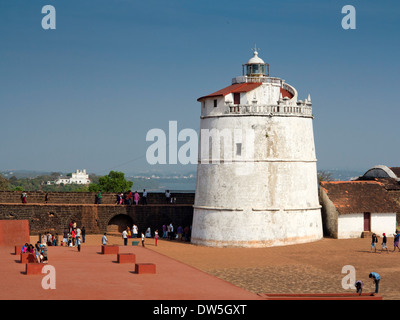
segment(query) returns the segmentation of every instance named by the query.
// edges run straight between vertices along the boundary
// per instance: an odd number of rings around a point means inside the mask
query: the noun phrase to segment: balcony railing
[[[312,117],[312,107],[305,105],[298,106],[272,105],[259,105],[253,104],[255,105],[228,105],[228,109],[227,114],[244,114],[267,115],[274,115],[301,116]]]
[[[278,78],[264,76],[256,77],[243,76],[239,76],[232,79],[232,84],[241,83],[260,83],[258,82],[267,83],[273,83],[277,84],[282,85],[282,80]]]

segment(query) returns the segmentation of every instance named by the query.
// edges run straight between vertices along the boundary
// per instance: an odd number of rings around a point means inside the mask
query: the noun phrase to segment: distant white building
[[[61,177],[54,182],[56,184],[75,184],[86,185],[91,183],[89,176],[86,172],[86,169],[82,170],[83,171],[78,170],[74,173],[71,174],[73,175],[69,178],[65,177],[66,178],[61,178]]]

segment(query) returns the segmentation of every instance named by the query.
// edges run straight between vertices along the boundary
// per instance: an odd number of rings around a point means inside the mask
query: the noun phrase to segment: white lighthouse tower
[[[254,55],[243,67],[243,75],[233,79],[230,86],[198,99],[201,104],[201,130],[192,233],[192,243],[201,245],[221,247],[266,247],[315,241],[323,238],[321,214],[319,200],[315,149],[312,124],[313,116],[310,96],[303,101],[299,100],[296,89],[279,78],[269,76],[269,65],[260,58],[255,47]]]

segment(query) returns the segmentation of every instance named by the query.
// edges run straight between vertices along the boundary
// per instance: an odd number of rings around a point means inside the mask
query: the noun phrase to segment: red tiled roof
[[[399,178],[400,178],[400,167],[389,167],[390,171],[391,169],[393,173]]]
[[[280,90],[281,95],[282,93],[282,98],[288,97],[290,100],[293,96],[290,92],[286,90],[281,87]]]
[[[197,101],[200,101],[201,99],[219,96],[224,96],[231,93],[235,93],[248,92],[253,90],[258,87],[263,83],[259,82],[256,82],[258,83],[244,83],[234,84],[232,85],[215,92],[210,94],[206,96],[203,96],[197,99]]]
[[[400,208],[389,196],[382,183],[375,181],[338,181],[330,182],[324,181],[326,182],[321,182],[321,186],[340,214],[361,213],[367,212],[374,213],[391,213],[400,212]]]

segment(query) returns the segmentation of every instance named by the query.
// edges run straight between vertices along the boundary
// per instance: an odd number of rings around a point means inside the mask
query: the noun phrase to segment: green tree
[[[9,180],[5,178],[0,174],[0,190],[5,191],[5,190],[9,190],[10,181]]]
[[[116,171],[111,171],[108,175],[100,177],[98,184],[92,182],[89,186],[89,191],[94,192],[100,191],[105,192],[124,192],[130,190],[133,184],[133,182],[125,179],[124,173]]]

